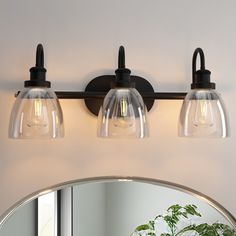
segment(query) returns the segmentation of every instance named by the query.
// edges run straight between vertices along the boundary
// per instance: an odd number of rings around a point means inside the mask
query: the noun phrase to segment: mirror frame
[[[236,229],[236,218],[225,208],[221,204],[204,194],[188,187],[178,184],[171,182],[158,179],[142,177],[120,176],[103,176],[99,177],[94,177],[78,179],[65,182],[40,190],[28,195],[19,201],[17,202],[0,216],[0,230],[4,224],[15,212],[19,208],[36,199],[41,196],[54,191],[60,190],[67,187],[71,187],[75,185],[79,185],[90,183],[98,183],[104,181],[108,182],[112,182],[116,181],[124,182],[124,181],[145,183],[155,185],[166,187],[186,193],[191,195],[207,203],[215,209],[227,219],[232,226]]]

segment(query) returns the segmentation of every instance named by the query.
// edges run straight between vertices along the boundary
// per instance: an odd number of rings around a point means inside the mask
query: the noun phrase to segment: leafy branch
[[[204,223],[198,225],[194,224],[190,224],[187,226],[180,229],[178,228],[178,224],[181,220],[186,219],[190,219],[191,216],[201,217],[201,214],[197,210],[197,206],[193,205],[180,206],[181,205],[177,204],[170,206],[167,210],[166,214],[155,216],[154,220],[150,220],[147,224],[139,225],[134,231],[131,235],[146,236],[157,236],[158,229],[157,224],[161,219],[166,223],[167,227],[167,232],[160,233],[160,236],[179,236],[184,235],[187,233],[194,233],[200,236],[236,236],[236,230],[225,224],[219,223],[215,223],[211,225]]]

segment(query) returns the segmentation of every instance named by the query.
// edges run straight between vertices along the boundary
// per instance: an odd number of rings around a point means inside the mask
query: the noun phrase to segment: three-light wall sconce
[[[155,92],[151,84],[145,79],[141,77],[131,75],[131,71],[125,67],[125,51],[123,46],[119,47],[118,68],[113,75],[105,75],[97,77],[89,82],[84,91],[69,92],[65,91],[61,91],[55,92],[51,90],[51,83],[46,80],[46,70],[44,67],[44,56],[43,47],[40,43],[37,47],[36,58],[36,65],[30,69],[30,80],[25,81],[24,85],[24,89],[16,94],[17,97],[11,115],[9,130],[9,137],[17,139],[32,138],[59,138],[64,136],[63,116],[61,107],[58,99],[84,99],[87,107],[91,113],[98,116],[98,136],[103,137],[124,137],[143,138],[148,137],[147,111],[151,109],[156,99],[183,99],[179,120],[179,136],[194,137],[212,137],[223,138],[227,137],[227,119],[224,106],[220,96],[215,90],[215,84],[210,81],[210,71],[205,69],[205,58],[202,48],[197,48],[194,52],[192,62],[192,80],[191,89],[189,93]],[[198,54],[200,57],[200,69],[196,71],[196,63]]]

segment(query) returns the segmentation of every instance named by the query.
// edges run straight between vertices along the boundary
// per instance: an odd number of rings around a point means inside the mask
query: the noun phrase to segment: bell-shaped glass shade
[[[179,136],[198,137],[202,137],[223,138],[227,137],[227,131],[228,133],[227,124],[227,118],[222,100],[219,94],[213,89],[192,89],[186,96],[183,103],[180,115],[179,124]]]
[[[98,123],[98,136],[102,137],[117,138],[144,138],[148,136],[148,128],[146,116],[146,107],[141,96],[138,91],[134,88],[116,88],[110,90],[106,96],[104,100],[103,105],[100,110],[99,114]]]
[[[64,132],[63,119],[62,111],[58,100],[56,95],[50,88],[38,87],[27,87],[19,93],[15,102],[11,115],[10,123],[9,128],[9,137],[22,139],[29,138],[59,138],[64,136]]]

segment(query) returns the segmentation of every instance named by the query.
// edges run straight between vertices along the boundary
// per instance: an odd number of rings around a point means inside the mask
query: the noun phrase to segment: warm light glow
[[[120,101],[120,109],[121,117],[126,117],[128,113],[128,107],[127,109],[128,105],[127,102],[125,98],[122,98]]]
[[[133,122],[134,112],[132,108],[133,107],[129,107],[127,99],[129,98],[125,97],[120,99],[119,104],[116,108],[116,112],[112,119],[113,119],[113,124],[116,128],[117,127],[124,129],[129,128],[132,126],[133,126],[134,120]]]
[[[35,115],[36,117],[40,117],[42,114],[42,103],[41,99],[36,99],[34,102],[34,107]]]

